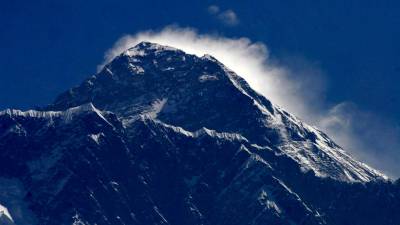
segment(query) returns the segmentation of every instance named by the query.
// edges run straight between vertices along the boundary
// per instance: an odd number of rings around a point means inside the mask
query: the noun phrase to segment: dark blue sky
[[[399,124],[400,118],[400,42],[400,3],[377,1],[370,3],[363,1],[280,1],[110,1],[14,1],[2,1],[0,11],[0,108],[27,108],[51,102],[57,94],[76,84],[96,71],[96,66],[102,61],[104,53],[121,35],[149,29],[160,29],[167,25],[174,24],[196,28],[201,33],[217,33],[230,37],[246,36],[255,41],[261,41],[267,44],[273,57],[279,59],[291,55],[298,55],[318,65],[326,75],[329,84],[326,96],[330,102],[352,101],[364,110],[374,112]],[[222,9],[233,9],[241,22],[235,26],[226,26],[208,13],[206,8],[212,4],[218,5]]]

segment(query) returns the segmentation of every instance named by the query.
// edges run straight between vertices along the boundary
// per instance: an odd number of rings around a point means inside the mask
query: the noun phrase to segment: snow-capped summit
[[[123,55],[126,55],[130,57],[135,56],[142,56],[152,54],[159,54],[165,52],[183,52],[180,50],[172,47],[156,44],[158,43],[144,42],[140,42],[140,43],[131,48],[130,48],[123,52]]]
[[[28,111],[8,110],[0,112],[0,173],[0,201],[15,202],[17,198],[25,204],[23,212],[39,224],[248,224],[347,224],[395,224],[400,221],[399,210],[400,189],[378,171],[354,159],[322,132],[304,123],[256,92],[239,76],[210,55],[198,57],[174,48],[147,42],[142,42],[120,54],[95,75],[57,97],[55,101],[42,111]],[[3,177],[9,183],[18,184],[20,195],[14,197],[9,189],[2,192],[1,185]],[[9,208],[9,214],[14,218],[20,211]]]

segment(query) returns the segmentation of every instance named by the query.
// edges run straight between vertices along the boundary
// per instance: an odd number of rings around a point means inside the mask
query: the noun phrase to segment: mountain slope
[[[390,182],[383,174],[353,159],[323,133],[297,119],[252,90],[244,80],[210,56],[198,57],[173,48],[152,43],[143,42],[121,54],[99,72],[76,87],[60,95],[53,103],[41,111],[7,110],[0,112],[0,178],[18,184],[21,194],[17,201],[27,205],[18,210],[9,208],[18,197],[11,198],[12,191],[4,191],[0,196],[0,203],[8,208],[16,224],[244,224],[351,224],[397,224],[399,220],[400,187]]]

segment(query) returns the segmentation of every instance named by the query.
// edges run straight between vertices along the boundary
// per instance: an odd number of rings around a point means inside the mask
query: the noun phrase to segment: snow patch
[[[101,133],[96,133],[98,134],[90,134],[89,136],[95,143],[99,145],[100,143],[100,138],[105,134]]]
[[[136,74],[143,75],[145,71],[144,71],[143,67],[136,65],[135,65],[131,63],[129,63],[129,68],[132,72]]]
[[[1,222],[6,219],[10,220],[13,224],[14,221],[7,208],[3,206],[0,203],[0,222]]]
[[[282,211],[277,204],[273,195],[268,189],[261,189],[260,193],[258,197],[258,201],[263,205],[269,209],[270,209],[274,210],[277,214],[281,214],[282,212]]]
[[[198,78],[200,82],[203,82],[201,83],[208,81],[213,81],[218,80],[218,77],[214,75],[211,75],[206,74],[202,75]]]
[[[115,192],[119,192],[119,184],[118,183],[114,181],[110,181],[110,186],[112,187]]]
[[[135,48],[131,48],[129,49],[124,52],[123,51],[123,55],[130,57],[140,56],[142,57],[146,55],[145,51],[143,50],[142,50]]]
[[[175,69],[174,67],[167,67],[163,69],[161,70],[163,71],[171,71]]]
[[[162,215],[157,206],[154,206],[153,208],[156,213],[158,214],[162,221],[160,221],[160,224],[168,224],[168,222],[164,216]]]
[[[145,114],[151,118],[153,118],[151,119],[157,118],[158,112],[159,114],[162,110],[168,99],[166,98],[163,99],[154,101],[151,105],[151,107],[143,114]]]
[[[73,224],[71,225],[85,225],[87,224],[83,222],[78,213],[76,213],[72,218],[73,220]]]

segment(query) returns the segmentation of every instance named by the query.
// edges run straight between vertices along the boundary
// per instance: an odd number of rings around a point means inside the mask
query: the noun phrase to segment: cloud
[[[319,128],[328,134],[340,145],[357,158],[384,172],[393,177],[400,176],[399,154],[400,144],[399,130],[393,127],[391,121],[386,121],[375,115],[358,109],[356,105],[348,102],[333,104],[327,103],[324,97],[326,93],[327,82],[324,74],[317,64],[300,56],[288,56],[278,60],[270,56],[266,45],[258,42],[253,42],[248,38],[229,38],[216,35],[200,34],[193,29],[170,26],[156,32],[151,30],[140,32],[134,35],[127,35],[118,40],[112,48],[106,52],[104,61],[100,68],[125,50],[142,41],[148,41],[171,46],[181,49],[188,53],[200,56],[207,54],[212,55],[247,81],[251,87],[278,105],[309,123]],[[215,7],[208,10],[219,12],[219,8]]]
[[[224,11],[221,11],[219,7],[215,5],[210,5],[208,8],[208,12],[212,15],[219,19],[223,24],[230,26],[234,26],[238,24],[239,22],[239,20],[236,14],[233,10],[229,9]]]
[[[219,13],[220,10],[218,6],[214,5],[210,5],[208,8],[208,12],[211,14],[215,15]]]

